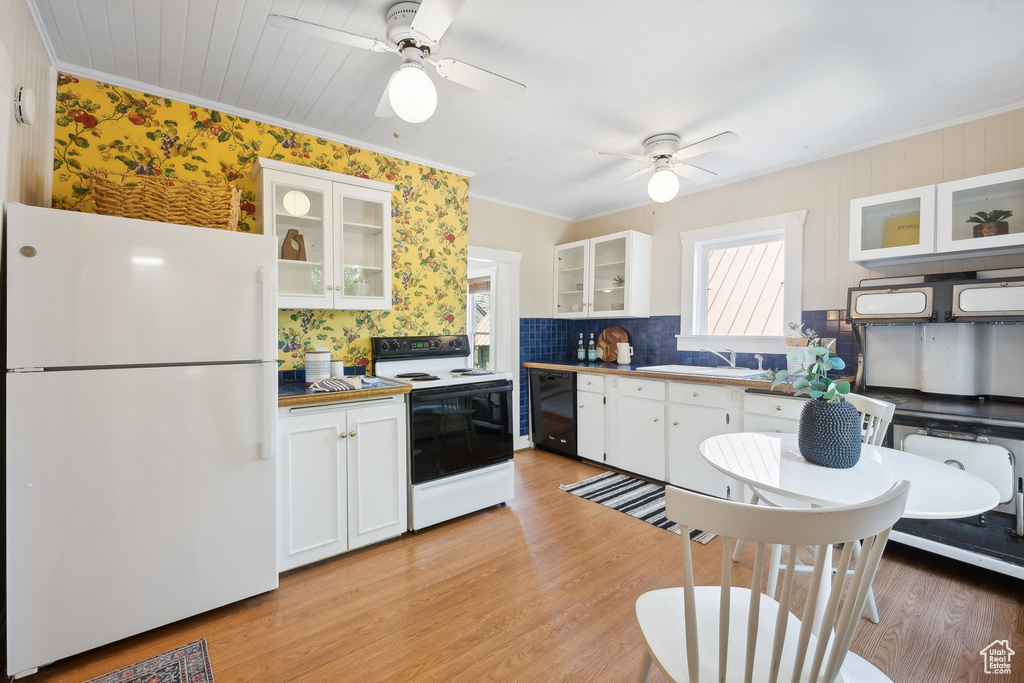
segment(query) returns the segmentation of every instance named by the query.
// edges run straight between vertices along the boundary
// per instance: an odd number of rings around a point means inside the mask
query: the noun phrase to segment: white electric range
[[[412,387],[409,398],[409,529],[416,530],[511,500],[514,493],[512,373],[474,370],[471,364],[469,338],[465,335],[381,337],[372,339],[373,370],[376,376],[410,383]]]

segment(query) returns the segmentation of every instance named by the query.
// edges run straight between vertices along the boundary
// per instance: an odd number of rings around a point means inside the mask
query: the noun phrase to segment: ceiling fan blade
[[[651,172],[654,170],[654,166],[650,165],[635,172],[604,188],[608,190],[623,184],[635,178]]]
[[[284,30],[301,32],[319,38],[375,52],[398,52],[396,49],[379,40],[362,36],[291,17],[271,13],[266,20],[268,25]]]
[[[643,156],[634,154],[618,152],[609,152],[603,151],[598,154],[609,156],[625,158],[638,161],[649,161],[648,158]]]
[[[447,30],[466,0],[422,0],[411,25],[411,31],[420,42],[430,45],[436,44]]]
[[[526,86],[506,78],[460,61],[448,58],[436,60],[428,58],[430,62],[434,64],[438,74],[442,77],[468,87],[502,99],[511,102],[518,101],[526,91]]]
[[[683,160],[695,157],[715,150],[739,141],[740,137],[731,131],[727,131],[682,148],[671,155],[673,159]]]
[[[699,182],[707,181],[717,177],[716,173],[707,170],[688,163],[682,163],[672,160],[672,168],[673,172],[680,176]]]
[[[391,118],[395,116],[395,113],[390,103],[389,94],[391,83],[397,71],[392,73],[392,74],[383,92],[380,100],[375,111],[375,116],[382,118]]]

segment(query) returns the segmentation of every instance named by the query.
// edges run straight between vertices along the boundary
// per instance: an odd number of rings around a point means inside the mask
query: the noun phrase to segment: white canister
[[[331,365],[330,353],[328,349],[323,347],[318,347],[313,350],[304,352],[305,368],[305,382],[307,386],[322,379],[326,379],[330,377]]]
[[[631,356],[633,353],[633,348],[628,343],[622,342],[617,344],[617,363],[627,365],[631,363]]]
[[[340,360],[336,361],[332,360],[330,363],[331,373],[331,377],[338,377],[344,375],[344,361]]]

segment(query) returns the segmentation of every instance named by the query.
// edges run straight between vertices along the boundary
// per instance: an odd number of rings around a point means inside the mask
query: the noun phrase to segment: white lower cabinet
[[[621,469],[662,481],[666,479],[666,459],[665,406],[666,383],[662,381],[627,378],[618,378],[616,429],[613,457],[609,457],[609,463]]]
[[[284,571],[401,534],[407,530],[407,422],[404,395],[327,405],[279,408],[278,434],[278,571]]]
[[[751,393],[745,393],[744,399],[743,432],[754,432],[797,433],[800,414],[807,399],[781,395],[767,395]]]
[[[577,414],[577,453],[580,457],[599,462],[605,462],[605,376],[578,372],[576,382]]]
[[[669,386],[668,421],[668,482],[677,486],[723,498],[735,499],[739,494],[736,483],[706,462],[700,453],[699,446],[702,441],[712,436],[737,431],[733,415],[739,412],[739,390],[731,387],[673,382]]]

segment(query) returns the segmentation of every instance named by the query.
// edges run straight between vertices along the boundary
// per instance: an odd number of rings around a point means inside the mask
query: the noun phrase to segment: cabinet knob
[[[347,433],[345,432],[341,432],[339,436],[339,438],[344,439],[347,437]]]
[[[654,422],[658,422],[659,420],[660,419],[656,417],[654,418],[653,419]]]
[[[674,426],[678,426],[679,422],[676,420],[674,420],[673,423]]]
[[[334,286],[332,285],[327,285],[327,290],[333,290],[334,288]]]
[[[349,432],[349,436],[354,437],[356,436],[356,432],[357,431],[353,430]]]
[[[582,403],[580,406],[579,404],[579,409],[584,409],[585,406]]]
[[[587,381],[586,384],[588,386],[589,386],[593,383],[591,381]]]
[[[776,408],[777,411],[781,411],[782,410],[782,406],[781,405],[777,405]]]
[[[781,429],[777,428],[775,431],[777,432],[775,433],[781,433]]]
[[[698,396],[698,392],[693,392],[693,397],[697,397]]]
[[[638,386],[637,389],[637,391],[642,391],[642,387]]]

